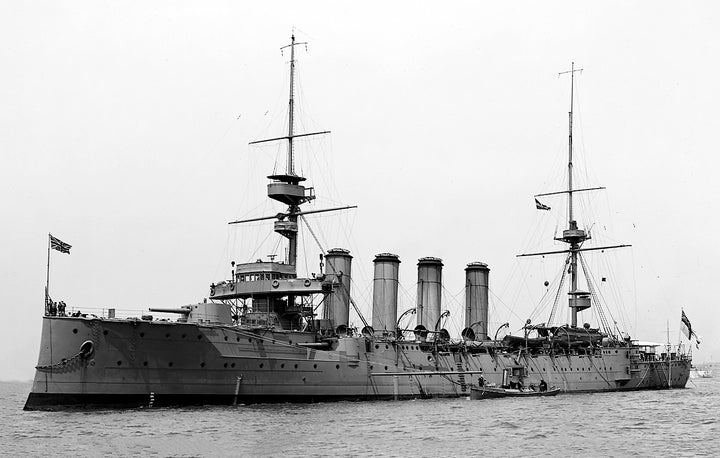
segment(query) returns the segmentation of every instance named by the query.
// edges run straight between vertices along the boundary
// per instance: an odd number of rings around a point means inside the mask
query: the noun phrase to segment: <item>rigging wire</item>
[[[588,288],[596,304],[595,310],[596,310],[600,319],[602,327],[607,334],[611,335],[612,330],[606,317],[604,312],[604,308],[601,302],[600,297],[597,293],[594,284],[591,279],[587,265],[583,256],[578,252],[578,257],[581,262],[582,269],[586,277],[587,281]],[[613,318],[611,313],[610,315],[612,319]]]
[[[304,222],[313,237],[318,245],[320,249],[323,253],[326,253],[325,249],[324,249],[319,240],[305,218],[305,215],[300,215],[300,217]],[[368,323],[360,311],[357,305],[350,295],[348,290],[348,297],[356,312],[363,323],[367,328]],[[334,274],[338,274],[336,273],[333,264],[328,263],[329,267],[332,269]],[[342,282],[341,285],[345,285]]]
[[[560,278],[560,282],[554,301],[550,317],[548,319],[548,325],[552,325],[554,322],[556,312],[559,307],[560,296],[564,288],[565,281],[567,277],[566,273],[567,271],[567,266],[569,265],[571,256],[569,253],[566,258],[562,273]]]

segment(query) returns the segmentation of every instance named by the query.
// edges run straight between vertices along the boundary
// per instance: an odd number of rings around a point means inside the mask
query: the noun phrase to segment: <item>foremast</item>
[[[268,196],[272,199],[288,205],[287,212],[268,217],[258,218],[231,222],[230,224],[276,218],[279,220],[274,223],[274,231],[288,239],[288,248],[287,263],[293,266],[297,265],[297,249],[298,217],[309,212],[301,212],[301,205],[315,199],[314,188],[306,187],[300,184],[307,179],[296,174],[294,164],[294,146],[293,142],[295,138],[329,133],[329,131],[296,134],[294,130],[295,106],[295,47],[301,45],[306,46],[308,42],[296,42],[294,33],[291,35],[291,43],[280,48],[281,52],[289,48],[290,52],[290,73],[288,115],[288,132],[286,136],[267,139],[250,142],[250,144],[256,144],[274,141],[287,141],[287,159],[285,173],[267,176],[272,182],[268,184]],[[329,211],[333,209],[311,212]]]
[[[297,46],[307,45],[307,42],[297,42],[293,33],[290,44],[280,48],[282,53],[289,48],[290,54],[290,78],[288,108],[288,126],[287,135],[249,142],[255,144],[285,140],[287,147],[287,159],[284,173],[279,173],[268,176],[271,181],[267,186],[267,195],[272,199],[287,205],[287,210],[272,215],[233,221],[228,224],[233,224],[274,219],[274,231],[288,240],[287,258],[283,261],[276,262],[272,254],[268,263],[259,258],[256,262],[233,263],[232,279],[229,283],[225,281],[211,285],[211,298],[216,300],[253,299],[253,312],[276,314],[281,316],[297,312],[296,298],[329,293],[335,285],[325,278],[322,261],[325,250],[321,247],[321,256],[320,275],[313,274],[311,278],[298,278],[297,273],[298,243],[298,225],[301,219],[307,225],[303,215],[355,208],[350,206],[310,210],[301,210],[302,205],[315,199],[314,188],[302,185],[306,178],[297,174],[295,170],[295,160],[294,139],[304,137],[330,133],[326,131],[304,133],[296,133],[294,128],[295,114],[295,74],[296,66],[295,51]],[[320,246],[318,240],[310,228],[311,233]],[[330,270],[334,270],[333,266],[329,265]],[[300,312],[305,312],[302,305]],[[311,306],[308,316],[312,314]]]

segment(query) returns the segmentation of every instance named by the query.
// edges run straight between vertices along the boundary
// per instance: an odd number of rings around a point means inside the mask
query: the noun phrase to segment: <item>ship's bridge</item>
[[[297,278],[295,266],[288,264],[258,260],[257,262],[240,264],[235,265],[234,279],[211,285],[210,294],[211,299],[231,299],[240,298],[279,297],[291,295],[300,296],[329,292],[332,288],[332,283],[325,280],[324,276],[313,278]]]
[[[235,281],[238,282],[281,279],[296,278],[296,271],[294,266],[284,263],[258,261],[253,263],[236,264],[235,269]]]

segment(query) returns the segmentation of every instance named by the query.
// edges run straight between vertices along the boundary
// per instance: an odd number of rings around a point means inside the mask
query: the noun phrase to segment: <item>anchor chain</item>
[[[35,368],[40,371],[53,372],[53,371],[61,373],[74,371],[78,368],[80,360],[84,359],[83,356],[84,352],[80,351],[75,355],[68,359],[63,358],[60,362],[54,364],[48,365],[39,365]],[[54,369],[62,369],[56,371]]]
[[[74,371],[80,368],[84,362],[86,362],[94,352],[94,343],[91,341],[87,341],[82,344],[79,352],[68,359],[64,358],[58,363],[47,365],[40,365],[36,366],[37,371],[50,372],[65,373]]]

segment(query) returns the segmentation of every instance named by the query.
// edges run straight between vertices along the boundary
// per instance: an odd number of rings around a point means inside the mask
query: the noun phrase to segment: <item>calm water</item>
[[[720,456],[720,378],[691,380],[685,390],[566,395],[548,398],[471,401],[467,399],[377,402],[264,405],[256,406],[60,412],[23,412],[22,407],[30,387],[30,383],[0,383],[0,451],[3,456],[96,456],[100,455],[181,456],[507,456],[515,455],[558,456]]]

